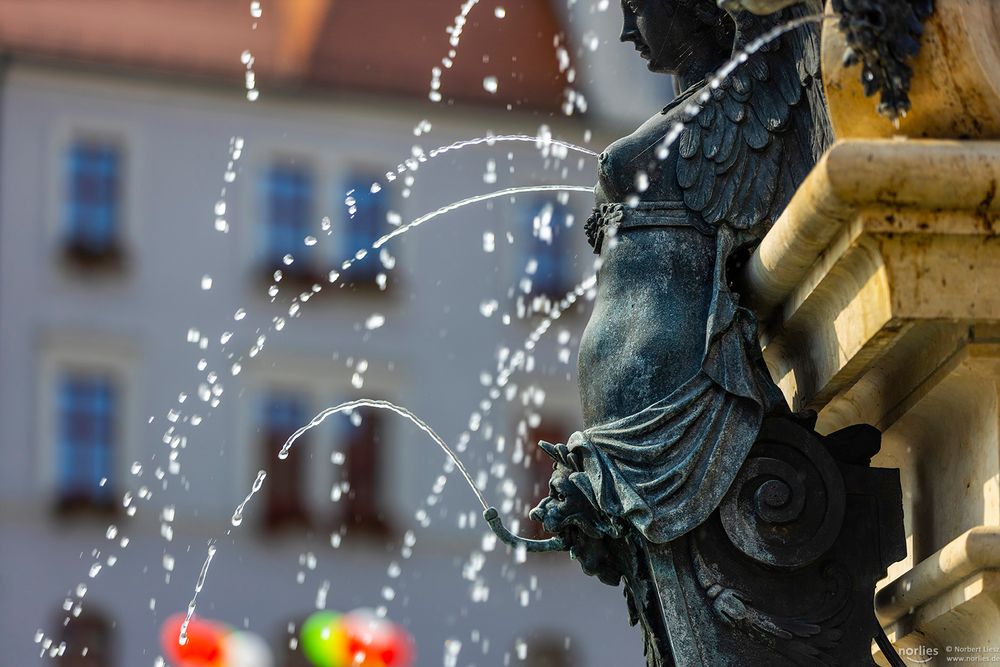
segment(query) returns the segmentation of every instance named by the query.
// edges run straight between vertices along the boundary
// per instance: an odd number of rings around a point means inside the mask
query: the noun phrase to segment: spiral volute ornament
[[[838,466],[813,433],[787,418],[772,418],[765,420],[757,440],[720,507],[721,522],[730,541],[743,553],[761,564],[782,568],[799,568],[814,562],[832,546],[842,527],[845,505],[844,483]]]

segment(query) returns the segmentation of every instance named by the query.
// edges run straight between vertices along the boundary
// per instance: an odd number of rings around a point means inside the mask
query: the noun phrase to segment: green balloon
[[[329,611],[320,611],[311,615],[302,626],[300,633],[301,649],[308,660],[317,667],[347,667],[347,643],[346,634],[340,622],[341,615],[337,612]]]

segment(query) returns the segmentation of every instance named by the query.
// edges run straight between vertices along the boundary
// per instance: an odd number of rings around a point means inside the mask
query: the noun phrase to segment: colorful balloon
[[[259,636],[249,632],[235,631],[223,638],[222,643],[226,667],[273,667],[274,663],[270,649],[265,641]]]
[[[341,616],[337,612],[327,611],[320,611],[310,616],[303,625],[300,634],[302,650],[307,659],[317,667],[347,667],[352,665],[348,651],[348,640],[346,632],[341,622]]]
[[[362,609],[351,612],[342,618],[342,624],[346,631],[348,655],[355,661],[351,664],[363,667],[410,667],[413,660],[412,640],[405,631],[389,621],[377,616],[369,610]]]
[[[172,615],[164,624],[161,633],[161,643],[166,659],[176,667],[226,667],[226,657],[224,653],[223,640],[226,633],[223,628],[214,623],[193,617],[187,628],[187,641],[184,645],[179,643],[179,633],[185,617],[183,613]]]

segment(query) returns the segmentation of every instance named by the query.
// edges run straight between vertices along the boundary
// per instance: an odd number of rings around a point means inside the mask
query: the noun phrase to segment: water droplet
[[[458,661],[458,657],[462,647],[462,643],[459,639],[450,638],[445,641],[444,648],[444,667],[457,667]]]
[[[639,170],[636,174],[635,179],[635,188],[638,193],[643,193],[649,188],[649,178],[647,173],[643,170]]]
[[[495,94],[498,90],[498,86],[499,86],[497,77],[493,76],[488,76],[483,79],[483,87],[487,92],[491,94]]]

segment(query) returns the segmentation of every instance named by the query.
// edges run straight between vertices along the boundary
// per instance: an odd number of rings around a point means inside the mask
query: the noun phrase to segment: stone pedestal
[[[876,598],[877,615],[905,659],[938,665],[950,652],[1000,658],[1000,196],[1000,141],[960,141],[850,138],[839,141],[811,174],[743,271],[741,292],[753,295],[752,304],[761,320],[767,363],[793,407],[819,410],[818,431],[829,432],[857,422],[869,422],[884,431],[883,448],[873,464],[901,469],[908,557],[891,568]]]
[[[926,30],[912,86],[913,112],[896,127],[875,113],[875,102],[861,94],[857,71],[840,65],[843,46],[837,31],[824,31],[825,84],[839,141],[813,171],[743,271],[742,281],[761,320],[766,362],[793,407],[819,411],[818,431],[828,432],[862,421],[884,431],[882,451],[873,464],[901,469],[908,558],[892,566],[876,597],[876,614],[905,660],[913,664],[945,664],[948,656],[966,656],[968,665],[1000,662],[1000,192],[1000,3],[993,0],[937,0],[937,9]]]

